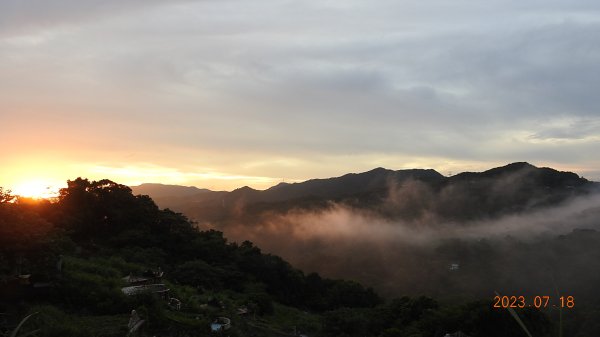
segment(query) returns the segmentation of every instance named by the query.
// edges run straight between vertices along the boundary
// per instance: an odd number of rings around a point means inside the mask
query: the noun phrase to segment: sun
[[[29,198],[38,199],[46,199],[56,197],[58,193],[59,188],[55,184],[40,180],[31,180],[29,181],[23,182],[13,187],[12,192],[13,195]]]

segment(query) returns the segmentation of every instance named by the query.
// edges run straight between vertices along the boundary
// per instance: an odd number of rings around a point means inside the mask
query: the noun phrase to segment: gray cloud
[[[186,148],[215,148],[227,152],[238,150],[299,157],[311,152],[322,155],[395,154],[404,156],[445,157],[454,160],[496,160],[513,159],[568,163],[572,159],[591,167],[589,149],[598,144],[573,144],[539,143],[544,139],[579,139],[599,134],[594,121],[597,115],[600,47],[596,38],[600,33],[599,5],[591,1],[574,3],[566,1],[491,1],[484,4],[471,1],[394,2],[386,0],[373,5],[358,1],[303,2],[245,1],[40,1],[7,1],[0,3],[0,93],[6,113],[50,107],[64,116],[64,129],[77,121],[88,134],[92,125],[110,125],[115,119],[127,126],[141,144],[157,143]],[[12,117],[12,125],[16,127],[30,123],[47,124],[52,114],[33,113]],[[554,126],[566,118],[572,120],[573,126]]]
[[[0,37],[27,34],[35,34],[54,27],[64,25],[70,25],[85,24],[87,20],[93,20],[104,17],[117,15],[130,11],[134,13],[158,5],[174,4],[185,0],[174,1],[166,0],[88,0],[81,1],[75,0],[59,0],[55,1],[33,0],[5,0],[0,3]]]
[[[600,119],[585,119],[583,120],[576,120],[565,125],[549,127],[531,135],[531,138],[545,140],[580,140],[590,136],[600,136]]]

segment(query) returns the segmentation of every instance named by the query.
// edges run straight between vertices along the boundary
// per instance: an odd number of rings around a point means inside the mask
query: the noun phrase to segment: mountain
[[[330,206],[333,202],[373,211],[387,217],[413,219],[427,213],[434,213],[446,219],[467,220],[482,217],[491,217],[509,212],[519,212],[527,209],[555,205],[574,196],[588,193],[598,185],[580,177],[576,173],[559,171],[549,168],[539,168],[524,162],[519,162],[481,172],[465,172],[447,178],[433,169],[393,170],[378,168],[362,173],[350,173],[342,176],[323,179],[313,179],[297,183],[281,183],[265,190],[256,190],[246,186],[230,192],[216,191],[171,185],[147,184],[132,188],[135,194],[148,194],[162,207],[167,207],[182,213],[199,222],[222,223],[234,218],[250,218],[265,212],[284,212],[294,209],[322,209]]]
[[[590,276],[599,265],[589,258],[587,236],[595,245],[600,229],[600,197],[598,185],[575,174],[519,162],[479,172],[463,172],[448,178],[433,170],[392,170],[381,168],[324,179],[314,179],[292,184],[282,183],[262,191],[245,186],[230,192],[208,192],[197,195],[168,200],[169,204],[161,204],[188,216],[201,228],[216,228],[232,241],[250,240],[269,252],[283,257],[306,272],[317,272],[328,277],[354,279],[380,290],[385,295],[424,294],[445,297],[449,294],[469,296],[493,293],[494,287],[505,292],[527,290],[532,294],[549,285],[544,281],[554,277],[566,290],[583,291],[587,284],[597,283]],[[460,271],[449,273],[448,265],[459,265]],[[561,265],[570,265],[569,273]],[[539,272],[530,266],[541,266]],[[586,290],[581,296],[592,294]],[[569,261],[578,261],[572,267]]]
[[[146,183],[136,186],[131,186],[132,191],[136,194],[147,195],[151,195],[157,198],[182,197],[188,197],[203,193],[212,192],[207,189],[202,189],[192,186],[167,185],[163,184],[151,183]]]
[[[386,188],[390,183],[404,181],[410,179],[425,181],[433,183],[438,182],[444,179],[442,175],[436,171],[431,169],[414,169],[394,171],[382,168],[377,168],[367,172],[356,174],[352,173],[344,175],[340,177],[325,179],[314,179],[299,183],[278,185],[267,189],[258,199],[261,201],[271,202],[288,200],[309,197],[314,197],[332,200],[373,191],[378,191]]]
[[[137,186],[130,186],[130,187],[135,195],[149,195],[158,204],[165,208],[172,208],[177,209],[180,205],[185,204],[190,200],[193,200],[203,195],[214,193],[213,191],[192,186],[169,185],[156,183],[145,183]]]

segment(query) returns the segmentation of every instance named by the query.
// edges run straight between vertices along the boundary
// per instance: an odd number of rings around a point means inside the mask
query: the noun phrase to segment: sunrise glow
[[[56,183],[42,180],[30,180],[17,184],[12,190],[12,194],[22,197],[37,199],[45,199],[52,198],[58,196],[58,192],[60,188]]]

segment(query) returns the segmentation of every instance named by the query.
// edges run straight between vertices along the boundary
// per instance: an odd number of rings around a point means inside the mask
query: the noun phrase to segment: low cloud
[[[578,197],[553,207],[526,209],[519,212],[508,212],[493,218],[464,221],[450,221],[431,211],[435,198],[424,186],[414,182],[392,190],[383,205],[397,210],[399,206],[425,209],[414,213],[404,220],[392,219],[372,210],[358,209],[345,204],[331,203],[326,208],[316,211],[295,209],[288,212],[263,214],[258,221],[241,223],[235,221],[222,228],[228,237],[235,241],[250,240],[266,251],[279,255],[306,272],[316,271],[329,277],[352,278],[374,287],[386,295],[420,294],[447,296],[449,291],[467,296],[486,293],[489,287],[527,291],[551,288],[550,278],[555,277],[565,287],[577,288],[581,284],[571,285],[577,280],[585,279],[585,268],[569,272],[574,273],[572,282],[557,269],[570,269],[556,264],[567,264],[563,259],[573,258],[567,254],[555,251],[556,239],[562,235],[569,235],[580,229],[600,229],[600,194]],[[464,274],[450,272],[448,268],[451,263],[457,263],[465,268]],[[448,276],[462,278],[461,284],[449,283]],[[591,259],[586,269],[596,265]],[[507,180],[497,185],[510,185]],[[499,281],[502,276],[507,281],[503,283]]]

